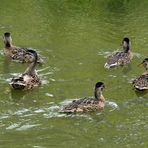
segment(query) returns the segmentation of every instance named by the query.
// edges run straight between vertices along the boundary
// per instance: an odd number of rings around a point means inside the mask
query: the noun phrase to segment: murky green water
[[[27,65],[8,61],[2,54],[3,44],[2,37],[0,47],[1,51],[0,60],[0,148],[6,148],[10,147],[17,148],[52,148],[96,148],[100,147],[105,148],[148,148],[148,100],[148,94],[144,93],[136,93],[131,86],[131,81],[145,70],[141,67],[136,67],[143,59],[148,56],[148,17],[147,13],[148,7],[148,0],[137,0],[6,0],[0,0],[0,32],[1,36],[8,31],[12,33],[14,45],[35,48],[44,58],[45,63],[38,67],[38,72],[42,80],[42,86],[27,92],[15,91],[11,90],[9,83],[13,75],[24,71]],[[92,96],[94,84],[98,81],[103,81],[106,85],[106,89],[103,93],[107,100],[105,110],[101,113],[95,113],[71,115],[62,114],[58,113],[59,107],[73,99],[82,98],[86,96]],[[116,49],[121,49],[120,44],[123,37],[128,36],[132,42],[132,50],[135,56],[131,65],[124,68],[121,67],[116,69],[106,70],[103,66],[106,60],[106,56]]]

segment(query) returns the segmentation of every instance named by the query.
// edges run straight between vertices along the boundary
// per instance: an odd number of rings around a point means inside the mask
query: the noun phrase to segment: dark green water
[[[51,0],[0,0],[0,34],[2,36],[4,32],[12,32],[13,42],[16,46],[31,47],[37,50],[44,58],[45,63],[38,67],[38,72],[42,80],[42,86],[27,92],[17,91],[13,91],[9,85],[9,83],[13,75],[23,72],[27,65],[8,61],[3,54],[3,42],[2,37],[0,47],[1,51],[0,60],[0,147],[3,148],[50,148],[106,148],[148,148],[148,94],[144,93],[136,93],[131,85],[131,81],[137,76],[144,72],[144,68],[136,66],[146,57],[148,57],[148,0]],[[93,90],[94,84],[98,81],[103,81],[106,85],[106,89],[103,94],[106,98],[106,106],[103,112],[99,113],[95,113],[71,115],[57,113],[60,106],[74,99],[80,98],[93,95]],[[132,63],[127,67],[107,70],[103,67],[106,60],[106,56],[116,49],[121,49],[120,43],[124,36],[128,36],[132,42],[132,50],[135,56]]]

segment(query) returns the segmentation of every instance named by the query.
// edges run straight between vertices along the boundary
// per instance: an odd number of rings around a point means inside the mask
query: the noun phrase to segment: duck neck
[[[148,75],[148,67],[146,67],[146,72]]]
[[[125,53],[129,53],[128,52],[130,48],[129,45],[123,47]]]
[[[95,88],[94,95],[97,100],[101,100],[102,92],[100,89],[101,88]]]
[[[26,70],[25,73],[29,74],[30,75],[34,75],[36,73],[35,68],[36,70],[37,60],[36,58],[35,61],[31,63],[30,64]]]
[[[8,48],[12,46],[12,44],[8,41],[6,41],[5,44],[5,48]]]

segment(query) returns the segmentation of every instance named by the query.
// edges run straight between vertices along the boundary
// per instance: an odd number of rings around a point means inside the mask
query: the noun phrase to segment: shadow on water
[[[11,97],[14,102],[17,103],[26,96],[28,92],[17,90],[13,90],[15,89],[11,88]]]
[[[34,101],[37,100],[41,99],[40,98],[39,94],[38,96],[39,92],[39,88],[35,88],[32,90],[21,90],[23,91],[12,89],[14,88],[10,88],[11,90],[11,94],[10,92],[11,97],[10,98],[14,101],[12,102],[18,103],[23,101],[24,103],[24,101],[29,103],[29,104]]]
[[[135,94],[139,97],[145,96],[148,92],[148,90],[143,90],[145,91],[140,90],[142,91],[135,89]]]

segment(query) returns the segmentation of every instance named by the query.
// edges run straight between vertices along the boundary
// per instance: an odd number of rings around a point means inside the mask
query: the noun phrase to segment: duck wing
[[[124,65],[129,64],[131,61],[131,56],[129,52],[127,53],[123,52],[123,54],[122,52],[118,60],[118,64],[123,66]]]
[[[107,68],[108,68],[120,65],[124,65],[130,63],[131,59],[130,58],[130,53],[128,52],[129,53],[121,52],[116,52],[114,53],[108,57],[108,61],[105,63],[104,67]]]
[[[121,58],[124,52],[114,52],[113,54],[109,56],[107,61],[104,66],[106,68],[108,68],[113,67],[118,65],[118,61],[120,57]]]
[[[71,103],[67,105],[64,106],[62,110],[62,112],[70,112],[68,113],[77,112],[83,112],[94,111],[98,110],[98,100],[97,100],[93,98],[83,98],[85,99],[75,100]]]
[[[15,60],[23,61],[24,59],[24,57],[27,51],[27,48],[13,47],[12,54],[12,59]]]

